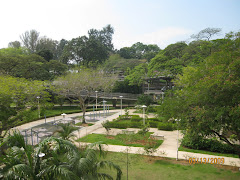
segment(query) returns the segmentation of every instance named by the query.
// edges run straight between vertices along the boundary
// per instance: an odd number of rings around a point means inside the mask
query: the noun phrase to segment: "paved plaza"
[[[155,135],[162,136],[164,137],[164,141],[160,147],[151,155],[172,158],[177,158],[177,136],[178,132],[176,131],[162,131],[155,128],[150,128],[150,132],[154,132]],[[111,121],[117,118],[121,114],[121,110],[110,110],[109,116],[104,117],[102,112],[95,122],[91,122],[95,124],[87,127],[78,127],[80,128],[73,133],[79,138],[86,136],[86,135],[94,133],[99,134],[106,134],[106,130],[102,127],[102,123],[107,120]],[[59,122],[58,121],[63,119],[62,115],[54,117],[43,119],[25,124],[14,128],[18,130],[23,133],[25,129],[26,130],[32,129],[36,129],[36,127],[40,127],[38,130],[38,137],[43,136],[47,134],[47,136],[51,136],[53,129],[51,132],[46,128],[50,125],[52,129],[55,122]],[[210,155],[204,154],[179,151],[178,154],[178,158],[187,160],[190,158],[204,158],[208,159],[215,158],[224,158],[224,165],[228,165],[240,167],[240,159],[238,158],[226,157]],[[128,153],[141,154],[146,153],[142,147],[130,147],[115,145],[103,145],[103,148],[108,151],[117,152],[122,152],[126,153],[128,150]],[[77,117],[82,115],[82,113],[77,113],[73,114],[66,115],[66,119],[73,120]],[[114,135],[122,132],[122,129],[117,129],[111,128],[109,134]],[[86,121],[90,120],[90,113],[92,117],[93,116],[92,112],[86,112]],[[86,145],[87,143],[79,142],[74,143],[78,146]],[[130,128],[128,130],[136,132],[140,129]],[[36,137],[35,137],[33,145],[34,144],[38,143]],[[179,139],[182,139],[182,134],[179,132]],[[29,137],[28,142],[30,143],[33,141]],[[132,114],[134,110],[130,110],[129,113]],[[149,115],[149,117],[153,117],[153,115]],[[138,114],[141,116],[143,114]],[[40,126],[45,126],[44,128]],[[122,114],[124,113],[122,110]]]

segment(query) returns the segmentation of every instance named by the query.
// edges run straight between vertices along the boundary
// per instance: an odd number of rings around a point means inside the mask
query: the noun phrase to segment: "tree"
[[[12,41],[14,42],[10,42],[8,45],[8,47],[15,48],[20,48],[21,47],[21,43],[18,41]]]
[[[23,120],[24,117],[22,113],[24,111],[27,109],[26,104],[28,104],[28,106],[36,106],[37,102],[35,97],[40,96],[41,98],[41,103],[45,104],[48,99],[49,95],[45,90],[46,88],[47,87],[43,86],[43,82],[37,81],[29,81],[25,79],[21,78],[16,78],[9,76],[0,76],[0,131],[0,135],[2,135],[2,132],[9,129],[10,128],[15,126],[18,122]],[[14,108],[12,105],[13,103],[15,106]]]
[[[217,35],[221,32],[221,28],[208,28],[201,30],[198,34],[194,35],[191,36],[191,38],[198,40],[205,40],[210,41],[210,40],[213,36]]]
[[[28,79],[39,80],[51,80],[58,76],[63,75],[67,69],[67,66],[55,60],[50,60],[50,62],[46,61],[45,59],[40,56],[36,54],[27,55],[23,54],[23,55],[19,54],[15,55],[16,51],[12,53],[7,52],[3,52],[7,55],[1,55],[1,50],[0,52],[0,73],[6,75],[10,75],[16,77],[20,77]]]
[[[180,59],[181,58],[183,54],[183,50],[187,47],[187,44],[184,42],[176,42],[178,43],[168,45],[164,50],[164,55],[170,59],[176,58]]]
[[[31,31],[27,31],[20,36],[20,37],[22,41],[24,46],[32,53],[36,52],[37,45],[39,38],[39,32],[38,32],[35,30],[29,30]]]
[[[51,52],[52,54],[56,55],[58,41],[54,40],[53,40],[50,38],[48,38],[44,36],[45,37],[40,37],[37,42],[36,51],[37,52],[44,51],[42,50],[47,50]]]
[[[8,48],[4,48],[0,49],[0,56],[13,56],[20,55],[24,55],[28,54],[27,50],[21,47],[17,48],[14,48],[10,47]]]
[[[153,98],[151,96],[142,94],[142,95],[138,97],[137,104],[140,105],[144,105],[148,106],[153,103]]]
[[[82,65],[88,67],[95,67],[99,64],[103,63],[108,57],[110,52],[113,51],[112,39],[113,29],[110,25],[108,25],[101,30],[91,29],[88,32],[88,38],[87,36],[83,36],[76,38],[74,38],[70,41],[68,43],[64,48],[61,58],[61,60],[68,63],[72,61],[75,61],[78,65]]]
[[[140,42],[138,42],[129,47],[125,47],[121,48],[118,52],[119,53],[121,57],[128,59],[135,58],[139,59],[146,58],[148,61],[156,55],[160,50],[160,48],[156,45],[151,44],[147,45],[144,44]]]
[[[182,89],[176,91],[174,95],[164,102],[163,107],[167,107],[163,111],[164,113],[176,118],[180,118],[182,124],[186,130],[186,133],[191,133],[192,136],[200,136],[204,137],[209,136],[215,136],[226,143],[233,147],[240,157],[240,148],[231,140],[240,140],[240,120],[239,122],[240,114],[240,93],[239,89],[240,83],[239,79],[240,75],[239,67],[240,69],[240,40],[238,36],[235,36],[235,38],[223,46],[221,51],[215,53],[210,56],[202,63],[197,67],[189,67],[185,68],[182,76],[179,76],[179,80],[177,82],[179,88]]]
[[[132,70],[131,70],[129,75],[125,78],[129,81],[129,85],[138,85],[138,86],[142,85],[142,84],[145,80],[147,73],[147,64],[143,63],[137,66]]]
[[[130,70],[134,68],[136,66],[142,63],[144,63],[144,61],[137,59],[127,59],[123,58],[118,54],[112,54],[105,62],[103,66],[104,70],[110,72],[114,72],[123,71],[125,75],[128,75],[128,70]]]
[[[105,92],[106,92],[113,88],[113,85],[116,80],[116,76],[111,74],[107,74],[102,71],[103,70],[95,69],[97,70],[90,69],[86,69],[82,68],[82,69],[75,70],[75,71],[64,76],[57,78],[54,84],[56,87],[56,91],[60,94],[65,96],[66,97],[71,97],[77,99],[79,102],[80,107],[83,113],[83,123],[87,123],[85,121],[85,113],[89,103],[93,101],[95,99],[91,100],[91,98],[90,98],[93,93],[94,95],[96,90],[100,91],[101,90]]]
[[[49,62],[49,61],[53,59],[53,53],[49,50],[44,50],[46,49],[39,51],[37,54],[42,57],[47,61]]]
[[[53,58],[56,59],[60,61],[62,61],[61,57],[64,49],[65,45],[67,45],[68,41],[64,39],[61,39],[57,46],[56,55],[57,56]],[[62,62],[62,63],[67,64],[66,62]]]

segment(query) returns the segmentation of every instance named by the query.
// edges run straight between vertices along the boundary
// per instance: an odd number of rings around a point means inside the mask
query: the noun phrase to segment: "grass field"
[[[227,154],[214,152],[202,150],[199,150],[187,148],[180,146],[178,150],[181,151],[191,152],[196,153],[206,154],[220,156],[231,157],[238,158],[238,155],[234,154]]]
[[[145,136],[144,136],[137,134],[119,134],[115,136],[112,136],[100,134],[90,134],[82,138],[78,139],[78,141],[85,142],[93,143],[96,142],[100,142],[100,141],[106,144],[115,145],[131,146],[136,147],[144,147],[145,144],[149,142],[148,137],[149,137],[151,133],[149,132],[147,132]],[[162,144],[163,140],[154,140],[155,144],[154,143],[154,148],[156,148],[160,146]]]
[[[240,173],[237,168],[229,167],[230,166],[224,167],[219,165],[203,164],[190,164],[186,161],[176,161],[175,159],[171,159],[156,157],[152,157],[132,154],[128,154],[129,161],[128,178],[130,180],[190,180],[223,180],[225,179],[230,180],[240,180]],[[127,159],[127,155],[123,153],[118,153],[108,152],[106,159],[112,161],[120,166],[123,172],[122,180],[127,180],[127,169],[126,165]],[[115,176],[114,171],[107,169],[103,171]]]

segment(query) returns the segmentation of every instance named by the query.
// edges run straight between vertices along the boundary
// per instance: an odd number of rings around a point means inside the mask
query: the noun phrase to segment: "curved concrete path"
[[[175,158],[177,157],[177,131],[161,131],[156,128],[150,128],[150,132],[154,132],[156,134],[164,136],[164,141],[162,145],[151,155],[164,157]],[[107,120],[111,121],[117,118],[121,114],[121,110],[109,110],[116,113],[106,118],[101,117],[99,122],[98,120],[94,125],[82,128],[74,132],[77,138],[83,137],[89,134],[93,133],[106,134],[106,130],[102,126],[102,122]],[[206,158],[207,160],[213,158],[224,158],[224,165],[228,165],[240,167],[240,158],[225,157],[221,156],[216,156],[204,154],[179,151],[178,156],[179,159],[189,160],[189,158]],[[109,151],[118,152],[122,152],[126,153],[128,150],[128,153],[141,154],[146,154],[143,148],[139,147],[130,147],[114,145],[103,145],[104,149]],[[17,129],[21,130],[28,129],[41,124],[45,123],[45,122],[45,118],[37,121],[31,122],[14,128],[12,129]],[[118,133],[122,131],[122,130],[111,128],[110,134],[116,135]],[[67,117],[72,117],[81,116],[83,113],[76,113],[67,115]],[[51,122],[54,121],[54,117],[46,119],[47,122]],[[81,146],[89,143],[80,143],[76,142],[75,144]],[[56,116],[55,119],[56,120],[62,119],[62,116]],[[179,132],[179,140],[183,137]],[[129,110],[132,115],[134,110]],[[155,116],[150,114],[148,117],[153,117]],[[86,115],[88,115],[92,112],[87,112]],[[133,129],[131,130],[137,131],[137,129]],[[137,114],[141,116],[142,118],[142,114]],[[124,112],[122,109],[122,115]]]

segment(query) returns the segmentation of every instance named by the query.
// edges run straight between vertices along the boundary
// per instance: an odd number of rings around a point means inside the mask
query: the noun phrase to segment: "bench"
[[[150,137],[155,139],[158,140],[164,140],[164,136],[162,135],[151,134]]]
[[[126,129],[122,130],[122,133],[125,134],[134,134],[136,132],[133,130],[129,130]]]

